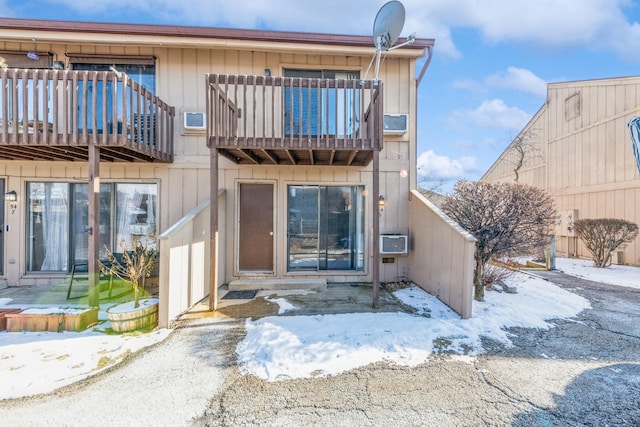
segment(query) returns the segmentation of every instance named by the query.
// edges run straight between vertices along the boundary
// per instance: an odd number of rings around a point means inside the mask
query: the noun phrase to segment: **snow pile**
[[[411,367],[423,362],[437,350],[471,355],[482,353],[481,337],[487,337],[511,346],[506,327],[550,328],[549,319],[570,318],[589,307],[588,301],[543,280],[515,273],[507,281],[518,288],[518,294],[487,292],[485,302],[474,302],[472,319],[463,320],[436,298],[416,287],[396,291],[395,295],[405,303],[417,309],[418,315],[402,313],[370,313],[263,318],[255,321],[246,320],[247,335],[237,348],[238,361],[243,372],[268,380],[333,375],[383,360]]]

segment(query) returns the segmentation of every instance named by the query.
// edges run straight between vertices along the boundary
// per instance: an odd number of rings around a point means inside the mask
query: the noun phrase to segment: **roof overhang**
[[[139,45],[174,47],[196,47],[270,51],[299,51],[309,49],[316,53],[362,55],[369,55],[376,51],[371,36],[312,33],[183,26],[89,22],[57,21],[7,18],[0,18],[0,37],[21,42],[39,42],[73,44],[131,45],[132,41]],[[392,57],[423,57],[425,49],[434,46],[434,40],[417,38],[412,44],[384,53]],[[407,39],[399,38],[398,45]]]

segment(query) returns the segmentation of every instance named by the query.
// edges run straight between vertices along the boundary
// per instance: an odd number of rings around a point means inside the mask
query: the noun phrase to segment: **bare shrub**
[[[491,289],[496,287],[513,273],[513,270],[506,269],[490,263],[485,266],[484,277],[484,283],[486,289]]]
[[[453,194],[446,197],[442,205],[442,210],[476,238],[476,245],[474,279],[475,299],[481,301],[484,297],[485,275],[484,269],[486,264],[492,257],[515,256],[533,253],[544,245],[555,219],[555,210],[551,197],[541,189],[532,186],[513,183],[498,183],[461,181],[456,184]]]
[[[596,267],[601,268],[608,267],[611,263],[612,254],[617,248],[622,248],[635,239],[639,233],[637,224],[622,219],[602,218],[600,219],[582,219],[574,221],[575,232],[581,239],[591,254]]]

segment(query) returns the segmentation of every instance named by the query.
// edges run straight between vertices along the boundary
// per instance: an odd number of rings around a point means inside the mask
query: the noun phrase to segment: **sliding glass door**
[[[67,271],[69,267],[69,241],[70,221],[69,198],[69,183],[37,182],[39,183],[28,183],[27,188],[28,197],[27,206],[28,219],[27,242],[27,271]]]
[[[352,80],[359,79],[359,73],[354,71],[284,69],[284,76],[303,79],[302,81],[291,86],[284,86],[284,124],[285,136],[305,136],[314,137],[321,136],[352,137],[358,132],[359,126],[358,120],[360,108],[360,91],[353,87],[345,88],[332,87],[332,88],[312,86],[307,83],[303,83],[304,79],[321,79]]]
[[[317,186],[295,185],[288,187],[288,271],[350,270],[355,271],[362,270],[364,266],[364,227],[363,186]]]
[[[27,186],[27,272],[51,271],[68,272],[73,264],[86,263],[88,259],[88,185],[79,183],[45,182],[29,182]],[[154,248],[156,232],[157,185],[141,183],[103,183],[100,187],[99,210],[99,237],[100,257],[104,259],[105,246],[116,252],[122,252],[124,247],[131,248],[138,242]]]
[[[142,101],[135,97],[131,97],[131,87],[125,87],[120,81],[115,88],[111,81],[107,82],[105,89],[103,80],[95,82],[89,81],[86,88],[89,100],[94,99],[94,90],[96,102],[94,113],[92,105],[87,106],[87,130],[91,132],[95,118],[98,133],[117,131],[110,128],[115,123],[126,128],[124,124],[128,119],[122,115],[123,96],[128,100],[129,113],[149,113],[147,102]],[[105,63],[101,64],[95,63],[74,63],[73,70],[98,71],[111,71],[124,72],[133,80],[144,86],[150,93],[155,93],[155,67],[154,63],[144,64],[129,64]],[[82,113],[84,106],[78,104],[78,120],[81,130],[84,126],[84,120]],[[83,93],[83,82],[78,82],[78,93]],[[113,118],[113,105],[115,101],[118,117]],[[117,132],[122,133],[125,129],[118,128]],[[108,123],[102,123],[105,116]],[[137,105],[140,101],[145,104]],[[118,95],[114,99],[114,94]]]

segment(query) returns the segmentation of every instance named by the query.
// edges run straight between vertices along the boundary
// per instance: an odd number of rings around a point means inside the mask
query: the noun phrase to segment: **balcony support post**
[[[99,207],[100,185],[100,149],[95,143],[92,138],[89,138],[88,143],[89,175],[88,190],[88,264],[89,292],[88,303],[90,307],[99,307],[100,292],[99,279],[99,267],[98,263],[99,255]]]
[[[218,299],[218,219],[218,151],[215,145],[210,148],[210,266],[209,289],[209,310],[213,311],[217,309]]]
[[[379,290],[380,284],[379,280],[380,260],[379,235],[380,211],[379,202],[380,188],[379,179],[379,151],[373,151],[373,171],[372,194],[371,200],[372,208],[372,227],[373,231],[372,252],[372,261],[373,308],[378,308],[379,304]]]

